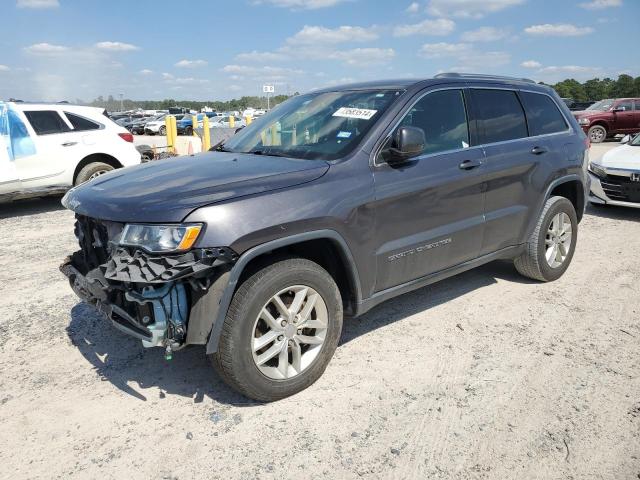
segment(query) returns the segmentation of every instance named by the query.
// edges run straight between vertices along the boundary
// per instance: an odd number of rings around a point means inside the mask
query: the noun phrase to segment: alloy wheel
[[[572,226],[570,218],[566,213],[560,212],[553,217],[550,223],[545,240],[545,255],[548,265],[553,268],[560,267],[566,259],[571,247],[572,237]]]
[[[599,143],[599,142],[603,141],[606,134],[604,129],[601,127],[595,127],[591,130],[590,135],[590,140],[595,143]]]
[[[88,181],[90,181],[108,172],[108,170],[99,170],[95,172],[88,178],[87,182]]]
[[[318,356],[326,338],[328,325],[328,309],[321,295],[311,287],[302,285],[294,285],[281,290],[269,299],[258,315],[252,331],[251,348],[254,362],[262,374],[271,379],[288,379],[296,376],[309,368]]]

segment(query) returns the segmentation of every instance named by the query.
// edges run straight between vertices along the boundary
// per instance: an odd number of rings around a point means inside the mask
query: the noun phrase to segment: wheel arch
[[[550,186],[545,197],[545,203],[551,196],[560,196],[568,199],[573,204],[578,221],[579,223],[583,216],[585,205],[585,193],[583,185],[578,176],[572,176],[559,179],[550,185]]]
[[[217,311],[213,319],[213,323],[207,344],[206,350],[208,354],[216,352],[224,321],[231,301],[236,290],[242,281],[262,266],[273,260],[274,256],[294,255],[314,261],[319,264],[331,274],[339,287],[347,315],[355,312],[357,304],[362,297],[356,264],[345,240],[339,233],[333,230],[319,230],[294,235],[274,240],[254,247],[243,253],[230,271],[228,282],[220,299]]]
[[[92,163],[101,162],[108,164],[116,169],[124,167],[116,158],[110,155],[103,153],[93,153],[83,158],[77,165],[74,171],[72,182],[74,186],[79,173],[84,167]]]

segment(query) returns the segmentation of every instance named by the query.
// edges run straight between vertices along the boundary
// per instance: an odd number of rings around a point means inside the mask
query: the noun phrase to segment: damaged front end
[[[169,359],[172,352],[188,344],[205,344],[209,335],[219,300],[228,278],[230,269],[238,256],[228,247],[204,248],[194,248],[184,252],[150,253],[136,246],[124,244],[123,235],[127,226],[122,223],[103,221],[76,214],[75,233],[81,249],[68,257],[60,267],[61,272],[67,276],[74,291],[81,299],[93,305],[110,319],[116,328],[141,340],[145,347],[160,346],[166,348],[166,354]]]

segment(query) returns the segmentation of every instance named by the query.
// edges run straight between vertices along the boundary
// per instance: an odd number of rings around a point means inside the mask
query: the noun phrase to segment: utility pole
[[[122,93],[119,94],[120,98],[120,108],[121,106],[120,110],[122,113],[123,109],[123,98],[124,94]]]

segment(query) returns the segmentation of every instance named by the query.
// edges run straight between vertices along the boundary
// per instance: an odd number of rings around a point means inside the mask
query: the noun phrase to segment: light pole
[[[122,113],[123,109],[123,98],[124,94],[122,93],[119,94],[120,98],[120,108],[121,106],[120,110]]]

